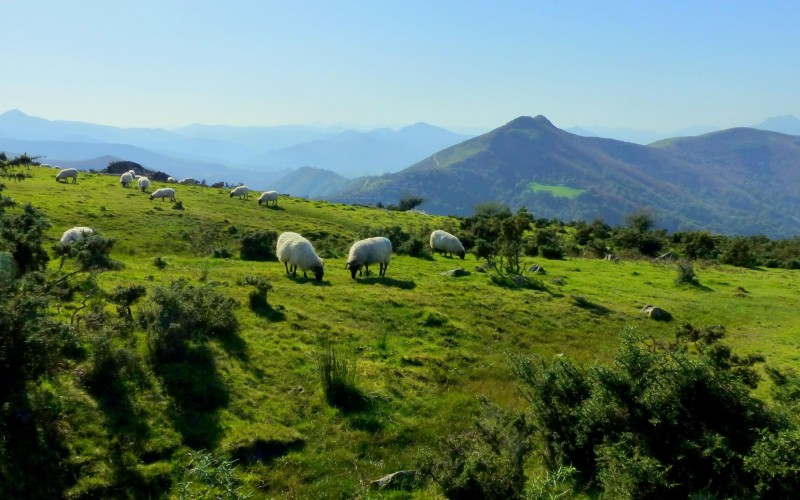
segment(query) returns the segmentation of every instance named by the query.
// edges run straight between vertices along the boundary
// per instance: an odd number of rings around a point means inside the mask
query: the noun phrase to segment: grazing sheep
[[[296,276],[298,266],[302,271],[305,279],[307,271],[313,271],[316,281],[322,281],[324,270],[324,265],[322,260],[315,252],[311,243],[299,234],[292,232],[283,232],[278,239],[276,249],[276,253],[279,261],[284,263],[286,268],[287,274],[291,273]]]
[[[129,173],[131,172],[127,172],[120,175],[120,183],[123,188],[125,188],[129,187],[133,180],[133,176]]]
[[[442,230],[434,230],[430,236],[430,246],[432,250],[445,255],[449,253],[452,258],[452,254],[456,254],[463,260],[465,257],[465,250],[459,239],[455,236]]]
[[[170,183],[174,183],[177,181],[171,176],[167,178],[167,182]]]
[[[181,184],[188,185],[194,185],[198,182],[193,178],[190,177],[182,179],[177,183]]]
[[[61,167],[56,165],[56,166],[51,167],[54,169],[59,169],[60,171]]]
[[[237,187],[230,191],[230,197],[238,196],[239,198],[240,200],[243,196],[248,199],[248,194],[251,190],[246,186],[242,185]]]
[[[392,255],[392,244],[386,237],[375,237],[367,239],[358,241],[351,246],[347,263],[345,269],[350,269],[352,278],[355,279],[356,271],[361,275],[362,265],[369,276],[369,264],[380,263],[380,269],[379,276],[384,276]]]
[[[63,179],[66,184],[68,178],[72,178],[72,183],[76,183],[77,179],[78,173],[77,169],[73,168],[68,168],[59,171],[55,178],[57,182]]]
[[[139,186],[143,193],[148,191],[146,190],[150,187],[151,183],[151,182],[148,178],[144,176],[140,176],[137,181]]]
[[[175,195],[175,190],[171,188],[160,188],[155,191],[151,194],[149,199],[152,200],[156,198],[161,198],[163,203],[163,199],[169,198],[171,202],[176,202]]]
[[[74,227],[64,232],[59,242],[63,245],[67,245],[82,239],[87,235],[91,234],[95,231],[91,228],[87,227]]]
[[[274,206],[277,206],[278,196],[277,191],[267,191],[262,193],[258,200],[259,205],[265,204],[268,206],[270,201],[274,202]]]

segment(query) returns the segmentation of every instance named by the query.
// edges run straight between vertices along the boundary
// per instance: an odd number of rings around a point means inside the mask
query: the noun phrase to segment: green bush
[[[751,395],[758,382],[758,373],[753,366],[764,359],[758,356],[737,356],[719,340],[725,335],[721,327],[697,328],[685,324],[679,329],[673,342],[661,342],[637,335],[632,329],[626,329],[621,348],[612,366],[595,365],[586,370],[579,368],[562,356],[549,362],[516,356],[510,358],[513,369],[523,383],[524,391],[531,404],[544,446],[544,458],[551,470],[568,463],[578,469],[583,486],[599,485],[606,495],[616,498],[683,497],[699,494],[726,497],[749,497],[758,483],[757,476],[746,473],[744,462],[756,443],[787,428],[787,419]],[[793,456],[775,457],[791,465]],[[758,462],[751,459],[755,471]]]
[[[277,260],[276,251],[277,240],[278,234],[273,231],[252,231],[241,237],[240,244],[240,257],[242,260],[259,261],[272,261]]]
[[[166,260],[160,256],[156,256],[153,261],[153,265],[159,269],[163,269],[167,267],[168,264]]]
[[[459,434],[447,437],[440,442],[438,451],[428,455],[423,461],[422,472],[440,486],[447,498],[480,499],[509,499],[522,498],[525,490],[525,463],[532,446],[533,429],[523,413],[506,411],[481,398],[482,414],[469,429]]]
[[[267,292],[274,289],[268,279],[262,276],[248,275],[240,280],[239,284],[243,286],[252,286],[256,289],[249,293],[249,303],[252,311],[262,310],[268,307],[267,296]]]
[[[689,262],[679,262],[677,268],[678,274],[674,281],[675,284],[680,285],[685,285],[698,286],[700,283],[698,278],[691,263]]]

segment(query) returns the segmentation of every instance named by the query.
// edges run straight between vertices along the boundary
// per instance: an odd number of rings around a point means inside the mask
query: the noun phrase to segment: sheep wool
[[[138,178],[138,185],[142,191],[143,192],[147,192],[147,190],[150,186],[151,185],[151,181],[146,177],[143,176]]]
[[[74,227],[64,232],[59,242],[63,245],[71,244],[77,241],[83,239],[87,235],[91,234],[95,231],[89,227]]]
[[[277,191],[266,191],[261,194],[258,200],[258,204],[260,205],[264,204],[269,205],[269,202],[274,202],[273,205],[277,206],[278,196]]]
[[[455,236],[443,230],[436,230],[431,233],[429,242],[432,250],[445,255],[449,253],[452,258],[452,254],[456,254],[463,260],[465,257],[465,250],[459,239]]]
[[[287,273],[296,276],[298,266],[306,278],[306,271],[313,271],[316,281],[322,281],[324,273],[324,264],[322,260],[316,253],[311,243],[299,234],[292,232],[283,232],[278,239],[276,249],[276,253],[279,261],[284,263]]]
[[[178,182],[179,184],[188,185],[192,185],[196,184],[196,180],[194,178],[188,177],[190,178],[186,178],[182,179]]]
[[[66,183],[68,178],[72,178],[72,183],[76,183],[78,173],[77,169],[73,168],[68,168],[59,171],[55,178],[58,183],[62,179]]]
[[[392,255],[392,244],[386,237],[374,237],[358,241],[351,246],[347,263],[345,269],[351,270],[351,278],[354,279],[357,271],[361,276],[361,269],[363,266],[369,276],[369,265],[376,263],[380,264],[379,276],[384,276]]]
[[[237,196],[238,196],[240,200],[242,197],[248,198],[248,194],[250,190],[247,186],[243,185],[237,187],[230,191],[230,198]]]
[[[167,178],[167,182],[170,183],[174,183],[177,181],[171,176]]]
[[[131,172],[127,172],[120,175],[120,183],[122,187],[129,187],[133,180],[133,176],[129,173]]]
[[[169,198],[171,202],[175,202],[175,190],[171,188],[160,188],[153,192],[150,196],[150,200],[157,198],[161,198],[163,202],[163,199]]]

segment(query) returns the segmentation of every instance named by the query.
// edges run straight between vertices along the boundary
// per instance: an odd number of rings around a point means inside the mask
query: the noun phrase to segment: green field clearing
[[[246,200],[230,199],[226,189],[174,185],[182,211],[133,188],[121,189],[116,175],[80,174],[77,184],[53,183],[55,170],[33,167],[23,183],[4,180],[6,197],[43,209],[51,223],[48,246],[72,226],[89,226],[117,240],[111,256],[125,264],[121,270],[99,273],[96,278],[103,290],[136,283],[148,287],[148,295],[133,307],[136,318],[154,289],[182,278],[194,285],[209,284],[241,305],[235,310],[241,326],[230,342],[211,341],[214,366],[228,397],[225,404],[195,419],[173,412],[175,404],[156,375],[148,371],[130,411],[139,427],[133,439],[114,426],[115,413],[96,402],[74,376],[87,361],[76,361],[53,383],[61,390],[71,467],[78,480],[66,496],[100,495],[121,486],[125,495],[136,496],[124,473],[136,473],[155,482],[170,476],[175,459],[191,449],[203,449],[232,458],[248,447],[264,448],[264,460],[238,463],[245,488],[256,498],[338,498],[369,497],[368,482],[397,470],[418,468],[420,454],[435,446],[438,438],[469,426],[481,395],[506,408],[524,408],[506,360],[509,352],[549,357],[562,353],[582,362],[607,361],[614,356],[622,329],[629,324],[657,338],[666,338],[682,323],[726,326],[729,343],[740,353],[764,353],[769,363],[780,367],[797,366],[800,356],[800,317],[800,271],[743,269],[724,266],[695,267],[703,288],[675,286],[676,266],[643,260],[614,262],[596,259],[526,260],[543,266],[545,291],[518,290],[494,286],[486,273],[475,271],[476,259],[394,257],[384,278],[375,275],[352,280],[345,266],[349,246],[369,227],[399,226],[410,233],[445,228],[457,233],[457,221],[451,218],[396,212],[281,196],[277,208],[257,205],[258,192]],[[325,260],[324,281],[288,277],[281,263],[243,261],[238,258],[238,238],[248,230],[297,231],[311,240]],[[317,375],[318,335],[326,335],[357,360],[357,383],[370,402],[365,409],[346,413],[326,405]],[[269,314],[248,308],[250,288],[236,283],[247,275],[265,276],[274,288],[268,293]],[[211,229],[217,246],[230,250],[235,257],[221,260],[197,253],[209,243],[200,240]],[[574,199],[585,190],[533,183],[528,188]],[[639,309],[651,303],[673,314],[669,323],[646,320]],[[135,331],[133,350],[147,357],[147,332]],[[67,320],[79,304],[66,302],[51,310]],[[430,499],[440,494],[432,484],[407,496]],[[439,273],[462,266],[471,274],[457,279]],[[157,256],[168,262],[162,270],[152,263]],[[55,273],[59,262],[51,260],[50,270]],[[151,191],[166,185],[154,182]]]
[[[575,198],[587,190],[581,189],[577,189],[559,185],[545,185],[534,182],[528,183],[528,188],[533,192],[549,192],[554,196],[572,199]]]

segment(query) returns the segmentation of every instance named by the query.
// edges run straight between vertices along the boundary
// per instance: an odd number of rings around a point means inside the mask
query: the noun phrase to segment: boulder
[[[658,307],[651,305],[646,305],[640,310],[647,318],[652,319],[658,321],[670,321],[672,318],[671,314],[664,310]]]

